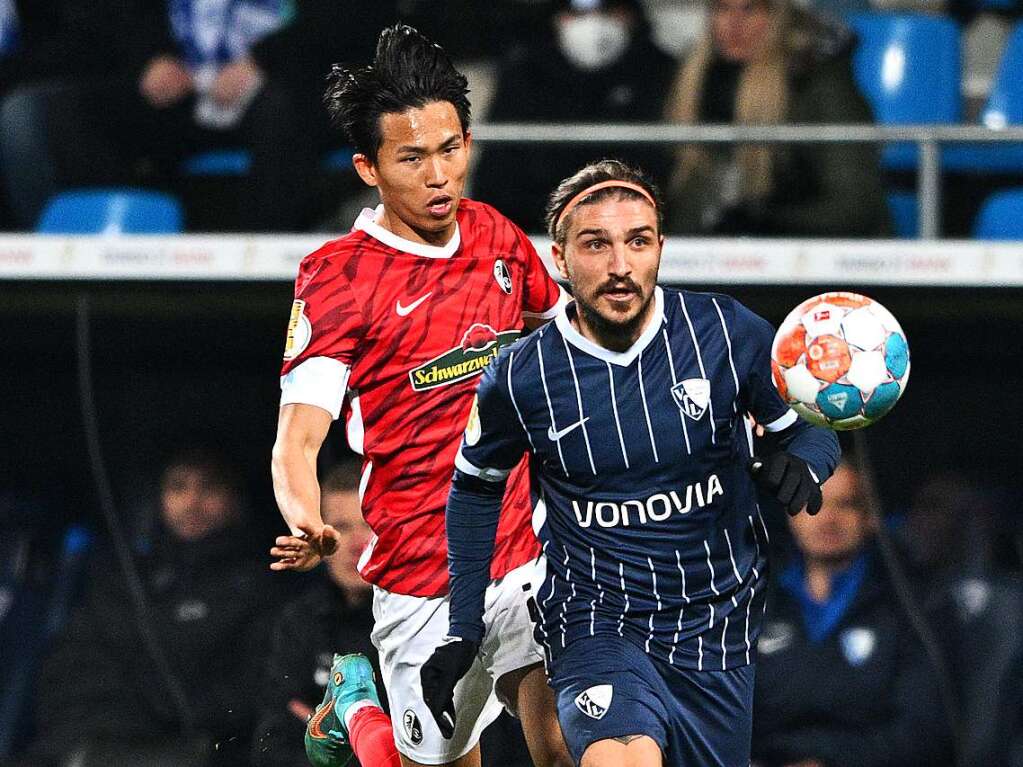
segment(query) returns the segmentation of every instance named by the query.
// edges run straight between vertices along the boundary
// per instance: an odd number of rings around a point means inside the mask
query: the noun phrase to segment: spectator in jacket
[[[528,44],[513,47],[500,65],[496,91],[488,119],[493,122],[652,122],[660,120],[676,62],[655,45],[642,3],[637,0],[561,0],[552,14],[547,32]],[[485,147],[474,180],[473,195],[492,204],[528,231],[542,231],[545,199],[557,181],[593,159],[595,152],[636,163],[656,175],[665,167],[663,150],[601,144],[599,149],[561,144],[545,146]]]
[[[134,585],[126,578],[112,552],[97,553],[84,599],[73,615],[65,633],[44,664],[38,688],[37,714],[40,736],[27,762],[34,765],[64,763],[73,758],[76,764],[162,764],[170,761],[182,767],[207,764],[215,752],[217,765],[245,764],[257,701],[251,690],[253,659],[263,656],[264,618],[276,603],[277,580],[272,575],[257,538],[248,533],[237,478],[221,457],[203,450],[188,450],[171,459],[163,472],[160,490],[160,528],[149,548],[136,556],[135,563],[145,607],[141,614],[133,595]]]
[[[778,579],[761,637],[755,690],[753,750],[754,764],[764,767],[934,767],[949,764],[949,735],[936,675],[892,591],[886,572],[872,541],[875,526],[866,506],[859,471],[848,461],[841,464],[824,488],[824,506],[817,516],[792,518],[789,522],[798,554]]]
[[[850,33],[794,6],[790,0],[712,0],[707,33],[678,72],[666,114],[670,121],[692,124],[868,123],[872,119],[869,107],[854,83],[851,65],[854,38]],[[668,191],[668,228],[671,233],[867,237],[884,236],[889,229],[876,148],[869,144],[686,145],[678,150]]]

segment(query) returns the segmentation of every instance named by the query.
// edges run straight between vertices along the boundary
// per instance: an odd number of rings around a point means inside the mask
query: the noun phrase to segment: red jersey
[[[301,261],[282,370],[282,404],[303,403],[323,407],[335,417],[346,414],[349,445],[365,457],[360,489],[363,515],[375,534],[359,564],[364,579],[389,591],[417,596],[435,596],[447,593],[448,577],[444,510],[454,465],[480,374],[502,348],[520,336],[524,316],[551,318],[556,312],[561,292],[523,232],[488,205],[463,198],[458,211],[456,233],[446,247],[435,247],[405,240],[377,224],[375,211],[364,210],[349,235],[328,243]],[[531,506],[525,457],[508,479],[491,572],[495,579],[535,557],[539,548],[531,529]]]

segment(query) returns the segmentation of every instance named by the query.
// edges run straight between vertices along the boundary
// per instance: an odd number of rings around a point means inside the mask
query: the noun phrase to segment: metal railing
[[[941,166],[942,146],[946,144],[972,144],[1023,143],[1023,127],[996,130],[980,126],[936,125],[916,125],[898,126],[857,124],[785,125],[687,125],[660,123],[626,124],[507,124],[479,124],[472,129],[474,138],[486,144],[669,144],[704,143],[878,143],[912,142],[918,145],[917,183],[920,238],[935,239],[940,235],[940,215],[942,191]]]

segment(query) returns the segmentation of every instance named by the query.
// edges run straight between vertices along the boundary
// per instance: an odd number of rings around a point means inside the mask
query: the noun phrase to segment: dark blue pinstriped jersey
[[[763,613],[767,536],[747,467],[752,443],[745,413],[775,431],[797,420],[770,382],[771,325],[725,295],[656,289],[654,319],[629,351],[617,354],[587,341],[571,325],[572,305],[553,322],[505,350],[478,387],[479,427],[469,429],[455,465],[464,472],[497,480],[527,450],[531,451],[537,509],[534,524],[547,558],[547,577],[536,597],[542,614],[541,635],[553,656],[579,636],[620,634],[666,662],[685,669],[727,669],[749,663]]]

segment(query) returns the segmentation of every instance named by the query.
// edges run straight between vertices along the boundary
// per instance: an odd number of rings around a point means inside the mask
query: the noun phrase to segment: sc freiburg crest
[[[511,294],[513,287],[510,273],[505,262],[501,259],[496,259],[494,267],[494,276],[497,283],[506,294]]]

